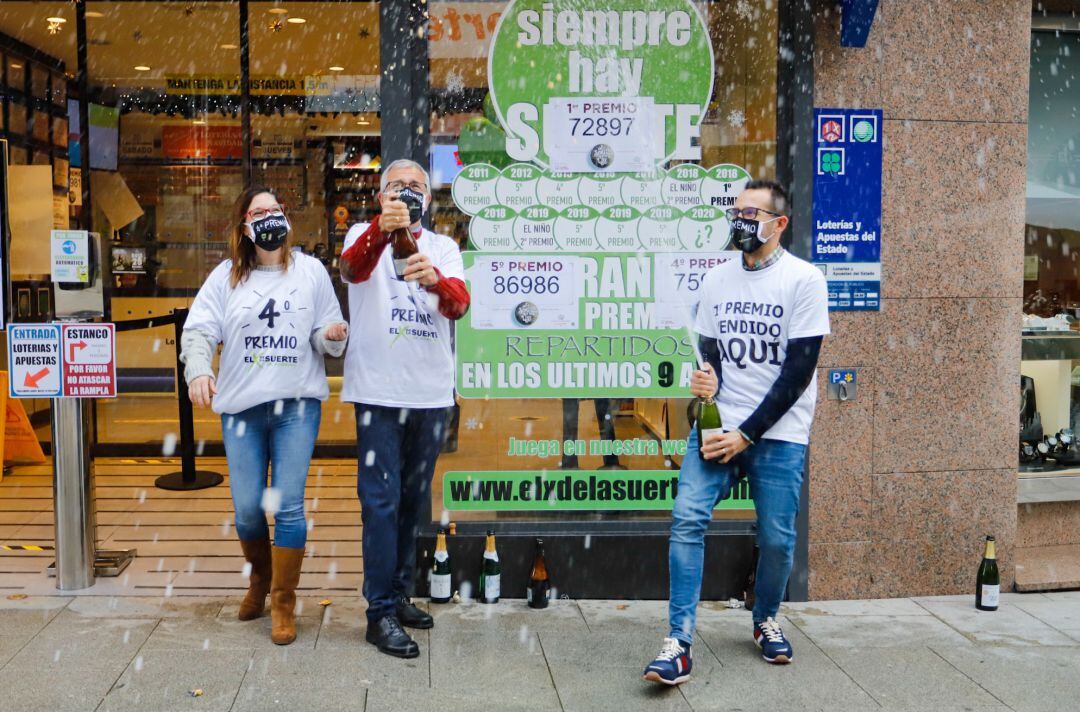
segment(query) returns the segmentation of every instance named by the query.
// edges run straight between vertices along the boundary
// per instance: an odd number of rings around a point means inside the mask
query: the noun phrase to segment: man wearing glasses
[[[645,668],[644,679],[673,686],[689,679],[692,667],[692,643],[703,572],[704,536],[715,506],[742,477],[747,477],[756,512],[759,555],[754,593],[753,638],[766,662],[785,665],[793,660],[793,651],[776,619],[792,567],[796,536],[795,523],[816,395],[815,371],[823,337],[829,333],[826,279],[817,268],[785,251],[779,240],[789,223],[787,193],[773,181],[750,181],[728,213],[733,247],[743,255],[709,270],[702,283],[695,327],[706,366],[692,375],[690,392],[700,398],[715,397],[724,427],[706,432],[701,443],[697,429],[692,429],[681,468],[669,545],[670,600],[669,617],[670,631],[658,656]]]
[[[388,165],[381,176],[380,213],[371,223],[354,225],[346,235],[340,263],[341,278],[348,283],[351,338],[346,355],[342,399],[355,405],[358,461],[358,495],[362,505],[364,577],[363,593],[368,602],[366,639],[384,653],[405,659],[419,656],[419,647],[401,626],[424,629],[433,627],[432,617],[411,603],[419,522],[443,440],[447,408],[453,405],[454,369],[451,339],[452,321],[463,317],[470,304],[459,247],[452,239],[422,228],[421,219],[431,201],[428,173],[414,161],[400,159]],[[388,235],[401,227],[411,230],[419,251],[408,258],[402,279],[397,277]],[[415,202],[413,212],[401,198]]]

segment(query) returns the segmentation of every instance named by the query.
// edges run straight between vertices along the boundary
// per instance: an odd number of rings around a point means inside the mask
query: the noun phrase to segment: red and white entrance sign
[[[88,324],[62,324],[63,397],[82,397],[111,398],[117,395],[115,357],[115,326],[111,323],[92,323]]]

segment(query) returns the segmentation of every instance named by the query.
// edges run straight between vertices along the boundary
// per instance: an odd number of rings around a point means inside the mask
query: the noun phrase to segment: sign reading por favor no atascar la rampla
[[[10,325],[8,332],[8,359],[10,370],[9,389],[11,398],[83,397],[110,398],[117,396],[115,357],[115,326],[111,323],[91,323],[87,324],[24,324]]]

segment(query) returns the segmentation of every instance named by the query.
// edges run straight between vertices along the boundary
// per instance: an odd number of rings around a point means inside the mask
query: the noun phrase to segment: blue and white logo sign
[[[53,281],[57,283],[85,283],[89,281],[90,263],[89,231],[79,230],[53,230],[51,234],[51,276]]]
[[[812,261],[826,274],[829,290],[829,306],[831,310],[879,310],[881,277],[880,250],[882,176],[881,110],[815,109],[815,163],[813,205],[814,236]]]

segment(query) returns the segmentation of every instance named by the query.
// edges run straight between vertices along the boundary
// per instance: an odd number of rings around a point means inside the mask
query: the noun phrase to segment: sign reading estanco
[[[712,92],[714,57],[706,26],[696,7],[688,0],[608,0],[589,4],[586,10],[578,0],[513,0],[500,19],[489,55],[488,75],[492,99],[499,119],[506,132],[506,151],[512,159],[548,167],[568,141],[582,141],[589,151],[593,170],[619,170],[620,153],[649,151],[654,166],[668,160],[701,160],[700,124]],[[557,124],[558,130],[544,130],[547,123]]]

